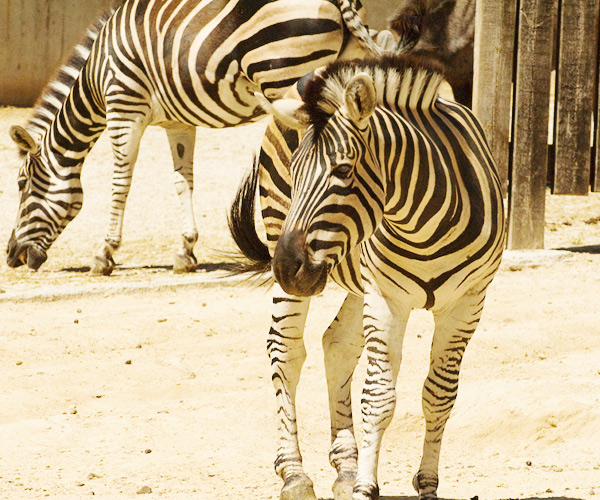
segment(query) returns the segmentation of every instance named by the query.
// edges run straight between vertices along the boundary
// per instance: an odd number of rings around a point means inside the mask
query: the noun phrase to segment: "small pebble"
[[[130,360],[126,360],[125,363],[127,365],[131,365],[132,363],[132,361]]]
[[[149,454],[153,452],[152,451],[151,449],[145,449],[144,452],[145,454]]]
[[[137,492],[137,494],[148,494],[152,493],[152,489],[150,487],[146,486],[142,486]]]
[[[141,343],[140,343],[138,344],[137,344],[136,348],[139,349],[141,349],[143,347]]]
[[[77,309],[77,313],[81,313],[82,312],[81,309]]]
[[[77,320],[76,318],[74,321],[75,324],[78,324],[79,322],[78,318]]]
[[[546,491],[546,493],[553,493],[553,490],[550,488],[549,487]]]
[[[529,466],[533,465],[532,464],[532,462],[528,460],[527,462],[526,460],[526,465]]]
[[[167,320],[166,318],[162,318],[157,320],[159,323],[166,322]]]
[[[88,474],[87,478],[88,480],[92,480],[101,477],[96,474],[92,472]]]
[[[18,366],[22,365],[24,363],[21,361],[17,361],[16,364]]]
[[[69,412],[69,413],[74,415],[77,414],[77,409],[76,407],[72,407]]]

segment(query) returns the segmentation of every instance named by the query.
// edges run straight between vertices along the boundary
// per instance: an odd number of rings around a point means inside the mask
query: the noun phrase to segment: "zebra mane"
[[[347,61],[335,61],[320,71],[316,71],[313,77],[308,81],[302,96],[304,102],[303,109],[307,114],[317,133],[323,128],[329,119],[344,103],[344,91],[348,82],[359,73],[367,73],[373,80],[377,93],[378,105],[400,110],[413,109],[425,109],[433,106],[438,96],[440,86],[444,80],[444,68],[438,61],[429,58],[403,54],[401,55],[388,55],[371,59]]]
[[[61,66],[53,78],[46,84],[33,108],[33,114],[26,124],[26,128],[38,143],[49,129],[55,117],[58,113],[77,79],[88,58],[94,43],[103,27],[116,10],[113,8],[101,14],[95,23],[88,27],[84,40],[75,46],[65,64]]]

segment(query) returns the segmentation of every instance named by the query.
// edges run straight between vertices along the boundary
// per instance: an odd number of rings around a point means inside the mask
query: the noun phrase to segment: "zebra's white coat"
[[[302,468],[295,415],[295,392],[305,355],[303,331],[310,296],[322,291],[329,275],[350,293],[323,339],[331,412],[330,461],[339,474],[333,488],[335,500],[373,500],[378,498],[377,463],[381,440],[395,410],[395,386],[401,359],[404,332],[411,309],[425,308],[433,312],[435,323],[429,372],[422,391],[426,428],[422,460],[413,483],[421,499],[437,498],[439,452],[444,428],[456,397],[461,358],[481,316],[486,290],[499,265],[504,241],[503,203],[498,177],[483,131],[469,109],[437,96],[442,77],[430,62],[404,56],[352,63],[337,62],[315,75],[304,88],[303,102],[265,104],[282,122],[302,129],[301,137],[271,121],[259,160],[243,188],[247,202],[260,173],[260,195],[270,249],[252,253],[271,263],[278,284],[274,290],[273,320],[267,341],[279,409],[280,444],[275,468],[284,481],[281,498],[315,498],[311,483]],[[363,439],[359,454],[354,441],[350,381],[363,347],[368,363],[361,404]],[[237,243],[236,230],[249,233],[251,203],[234,207],[231,227]]]

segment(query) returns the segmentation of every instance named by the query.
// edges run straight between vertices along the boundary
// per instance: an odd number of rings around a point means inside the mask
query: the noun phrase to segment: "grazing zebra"
[[[193,249],[198,237],[192,206],[193,174],[192,170],[196,126],[216,128],[237,126],[257,120],[265,115],[253,93],[259,91],[270,98],[276,98],[303,75],[339,57],[353,57],[384,50],[370,38],[353,0],[202,0],[126,0],[99,21],[89,32],[86,41],[78,47],[70,61],[47,87],[27,127],[12,126],[10,134],[25,156],[19,175],[20,206],[16,223],[8,245],[8,264],[13,267],[26,263],[32,269],[38,269],[47,258],[47,250],[65,227],[81,209],[83,196],[80,179],[81,168],[85,158],[105,128],[108,132],[114,155],[114,167],[109,224],[105,239],[92,267],[93,273],[110,274],[114,267],[113,255],[121,243],[124,210],[141,137],[148,124],[165,127],[173,157],[176,189],[183,209],[183,245],[177,253],[174,269],[177,273],[196,269]],[[390,36],[379,43],[389,48]]]
[[[399,370],[404,331],[411,309],[424,308],[433,312],[435,322],[430,369],[423,388],[422,399],[426,428],[422,460],[413,482],[421,500],[437,497],[439,455],[443,431],[456,397],[461,359],[481,316],[486,290],[500,264],[504,240],[503,203],[499,181],[484,133],[472,112],[462,105],[443,99],[438,92],[443,79],[435,62],[404,54],[371,60],[335,62],[298,85],[303,101],[288,97],[271,102],[263,98],[263,106],[277,118],[269,124],[258,161],[240,187],[230,213],[230,229],[237,244],[251,263],[237,272],[273,270],[275,279],[272,323],[267,342],[278,406],[279,446],[275,468],[284,481],[281,499],[315,499],[312,483],[303,470],[298,444],[295,405],[296,388],[305,356],[303,330],[311,296],[322,292],[329,277],[348,291],[344,304],[323,337],[331,421],[330,462],[338,473],[333,489],[335,499],[378,499],[377,462],[382,437],[395,409],[395,383]],[[361,404],[363,428],[362,446],[359,454],[353,432],[350,381],[364,346],[368,364]],[[253,216],[253,201],[258,183],[269,247],[257,237]]]

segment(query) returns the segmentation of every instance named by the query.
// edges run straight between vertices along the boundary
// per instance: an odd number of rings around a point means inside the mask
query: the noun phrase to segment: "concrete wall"
[[[73,46],[82,40],[86,27],[93,23],[101,11],[111,6],[114,0],[0,0],[0,105],[27,106],[33,105],[44,86],[60,65],[68,56]]]

